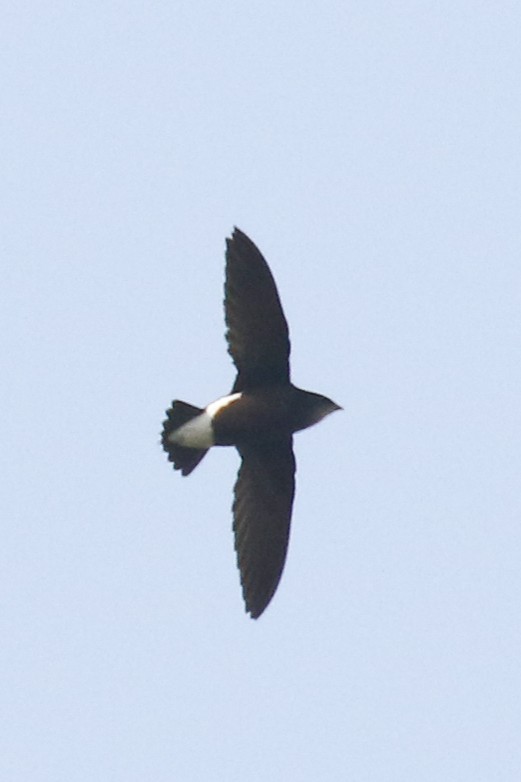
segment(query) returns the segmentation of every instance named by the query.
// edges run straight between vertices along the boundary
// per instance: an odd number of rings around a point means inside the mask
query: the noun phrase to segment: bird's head
[[[327,397],[317,393],[295,389],[298,393],[298,400],[297,405],[300,414],[299,416],[300,420],[296,430],[304,429],[317,423],[330,414],[338,410],[344,409]]]

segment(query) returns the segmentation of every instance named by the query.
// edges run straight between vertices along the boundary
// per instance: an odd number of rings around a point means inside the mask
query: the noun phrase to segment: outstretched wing
[[[242,460],[235,487],[233,504],[235,545],[246,611],[254,618],[258,618],[272,599],[281,577],[285,562],[289,538],[290,524],[295,488],[295,460],[292,447],[292,438],[284,440],[238,447]]]
[[[225,314],[228,348],[238,372],[233,391],[240,391],[250,387],[267,386],[289,382],[289,360],[290,346],[288,328],[274,280],[268,265],[257,247],[243,232],[235,228],[231,238],[226,239]]]

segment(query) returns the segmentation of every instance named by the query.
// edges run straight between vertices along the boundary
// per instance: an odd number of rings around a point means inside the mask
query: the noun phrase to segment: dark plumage
[[[225,315],[228,349],[238,372],[230,396],[222,398],[202,409],[177,400],[173,402],[163,426],[162,443],[169,459],[183,475],[189,475],[212,445],[235,445],[241,457],[241,464],[234,490],[233,525],[237,555],[246,610],[255,618],[259,617],[271,600],[279,583],[286,557],[295,487],[295,460],[293,452],[293,433],[312,425],[340,407],[326,397],[296,388],[290,381],[289,359],[290,347],[288,328],[273,277],[265,260],[253,242],[237,228],[226,242]]]

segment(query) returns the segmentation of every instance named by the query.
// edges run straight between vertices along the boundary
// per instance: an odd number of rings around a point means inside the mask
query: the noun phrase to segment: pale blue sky
[[[80,2],[16,2],[3,7],[0,39],[2,70],[1,210],[2,470],[0,572],[1,779],[10,782],[245,782],[352,780],[359,782],[517,782],[521,777],[520,285],[521,279],[521,10],[518,2],[151,2]],[[255,623],[243,611],[231,531],[231,503],[238,458],[232,449],[216,449],[187,480],[173,473],[158,444],[163,412],[175,396],[201,405],[229,391],[235,374],[225,348],[222,300],[224,238],[236,223],[259,244],[274,272],[291,329],[294,382],[330,396],[346,409],[296,438],[298,481],[290,552],[281,587],[265,615]]]

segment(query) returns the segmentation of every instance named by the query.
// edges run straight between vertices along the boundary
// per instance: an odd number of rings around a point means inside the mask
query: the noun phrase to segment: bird
[[[184,476],[189,476],[212,446],[235,446],[241,460],[235,484],[232,509],[234,541],[246,613],[254,619],[259,618],[272,599],[278,587],[286,560],[295,488],[296,465],[293,447],[293,434],[315,424],[326,416],[342,408],[326,396],[297,388],[290,380],[290,344],[288,327],[275,282],[267,262],[253,241],[236,226],[230,238],[226,238],[224,304],[227,346],[237,372],[231,392],[202,408],[175,399],[166,413],[161,436],[162,445],[172,466]]]

